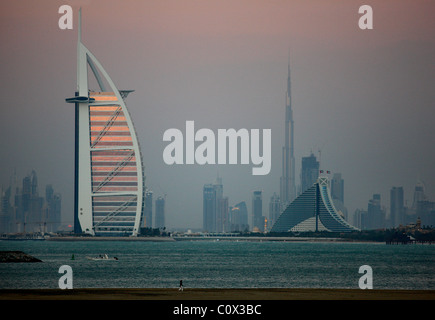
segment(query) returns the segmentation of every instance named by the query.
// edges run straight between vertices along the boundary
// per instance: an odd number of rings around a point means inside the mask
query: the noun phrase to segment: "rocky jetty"
[[[22,262],[42,262],[42,261],[21,251],[0,251],[0,263]]]

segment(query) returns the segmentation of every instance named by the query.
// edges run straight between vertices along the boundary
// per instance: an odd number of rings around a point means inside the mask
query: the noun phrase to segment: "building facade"
[[[228,197],[223,197],[223,189],[222,178],[218,177],[214,184],[207,184],[203,186],[203,232],[229,232],[231,228],[231,222],[229,205],[229,201]]]
[[[238,203],[233,207],[231,208],[230,213],[230,232],[240,232],[249,231],[248,217],[248,213],[247,208],[245,201],[241,201],[243,202]]]
[[[157,198],[155,202],[155,227],[161,229],[165,228],[165,198],[160,196],[160,197]]]
[[[390,191],[390,217],[393,227],[397,227],[404,224],[404,216],[405,212],[404,203],[404,194],[403,187],[393,187]]]
[[[147,228],[152,228],[153,226],[153,193],[151,190],[147,189],[145,193],[145,204],[143,222],[143,226]]]
[[[263,215],[262,205],[262,191],[255,191],[253,192],[252,205],[252,226],[253,230],[257,230],[257,227],[260,232],[264,232],[264,225],[265,223]]]
[[[279,196],[275,193],[274,193],[271,198],[269,204],[269,220],[268,225],[271,226],[277,221],[280,214],[281,214],[282,208],[281,202]]]
[[[216,193],[213,184],[206,184],[203,188],[203,231],[208,232],[214,232],[215,228],[216,202]]]
[[[75,104],[75,165],[74,232],[100,236],[136,236],[139,232],[144,206],[144,180],[142,157],[134,127],[124,100],[132,90],[119,91],[109,76],[95,56],[81,43],[81,10],[79,16],[77,56],[77,89],[75,97],[66,99],[66,102]],[[91,90],[88,81],[88,67],[92,72],[98,85],[97,91]]]
[[[273,226],[270,232],[306,232],[310,231],[349,232],[359,230],[346,222],[336,209],[331,198],[329,178],[325,177],[319,177],[317,181],[309,188],[295,199],[291,204],[286,207]]]

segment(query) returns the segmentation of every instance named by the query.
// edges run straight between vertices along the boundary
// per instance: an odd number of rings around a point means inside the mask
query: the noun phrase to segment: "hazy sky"
[[[281,149],[284,143],[285,95],[289,49],[291,66],[297,186],[302,157],[321,150],[321,168],[341,173],[345,181],[345,204],[351,214],[357,208],[367,208],[367,203],[374,193],[381,193],[383,206],[389,207],[389,192],[392,186],[404,186],[406,200],[411,204],[413,188],[419,180],[424,181],[429,198],[435,201],[435,136],[434,132],[435,100],[435,1],[388,0],[376,1],[207,0],[91,1],[2,1],[0,5],[1,112],[0,123],[1,159],[0,186],[6,187],[15,167],[20,180],[34,168],[39,178],[39,192],[43,194],[48,182],[63,196],[63,221],[73,221],[74,128],[74,106],[64,102],[76,90],[76,52],[78,7],[83,7],[83,42],[102,64],[119,89],[135,89],[126,101],[141,143],[145,166],[146,185],[154,191],[155,197],[166,194],[166,227],[202,227],[202,186],[214,182],[219,172],[230,206],[245,200],[251,213],[252,190],[263,189],[263,212],[268,216],[268,203],[273,192],[278,192],[281,173]],[[252,176],[251,165],[166,165],[161,155],[167,143],[162,140],[164,131],[170,128],[184,129],[186,120],[194,120],[196,129],[272,129],[272,169],[268,176]],[[74,30],[62,30],[58,28],[59,6],[70,3],[74,10]],[[358,29],[358,8],[366,3],[374,10],[374,30]]]

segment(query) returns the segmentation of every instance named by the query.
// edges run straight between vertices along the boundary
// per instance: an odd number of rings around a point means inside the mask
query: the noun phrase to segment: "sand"
[[[288,289],[284,288],[238,289],[194,289],[186,288],[181,292],[176,288],[131,288],[127,289],[115,288],[100,289],[96,288],[91,288],[87,289],[6,289],[0,290],[0,300],[246,300],[363,300],[435,300],[435,290],[387,290],[335,289]]]

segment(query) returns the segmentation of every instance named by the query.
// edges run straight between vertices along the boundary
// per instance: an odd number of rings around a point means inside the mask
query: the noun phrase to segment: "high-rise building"
[[[262,211],[262,191],[254,191],[253,193],[252,206],[252,224],[253,230],[257,227],[259,231],[264,232],[264,219]]]
[[[435,226],[435,202],[426,200],[422,200],[417,203],[416,216],[421,219],[421,225],[426,226],[434,228]]]
[[[295,178],[295,169],[294,146],[294,126],[292,105],[291,92],[291,82],[290,65],[288,65],[288,71],[287,86],[286,97],[285,120],[285,146],[283,147],[282,158],[282,175],[280,181],[280,200],[285,206],[295,199],[296,195]]]
[[[342,178],[341,173],[334,173],[333,177],[331,180],[331,197],[335,200],[340,200],[343,204],[344,202],[344,181]]]
[[[317,180],[319,176],[319,163],[313,153],[310,156],[302,158],[301,179],[301,193],[302,193],[313,185]]]
[[[203,188],[203,231],[208,232],[214,232],[215,228],[216,205],[216,193],[213,184],[206,184]]]
[[[349,221],[348,213],[347,209],[344,204],[344,181],[342,177],[341,173],[334,173],[333,177],[331,180],[331,196],[333,200],[335,206],[338,212],[343,216],[346,221]]]
[[[153,221],[152,223],[153,215],[152,216],[153,208],[153,193],[151,190],[147,189],[145,193],[145,206],[144,211],[143,226],[147,228],[152,228],[153,226]]]
[[[157,198],[155,202],[155,227],[160,229],[165,228],[165,198],[160,196],[160,197]]]
[[[221,232],[225,229],[224,224],[226,222],[228,214],[228,197],[225,202],[223,195],[223,188],[222,179],[218,176],[216,181],[214,185],[213,184],[215,199],[215,214],[214,221],[213,232]]]
[[[374,194],[372,198],[373,199],[370,199],[368,203],[367,216],[367,220],[365,224],[367,230],[368,229],[376,229],[385,228],[385,223],[386,217],[385,212],[381,205],[381,195],[379,194]]]
[[[51,232],[55,232],[59,229],[61,222],[61,201],[62,199],[60,194],[54,192],[52,185],[46,185],[46,215],[45,219],[46,227],[46,231]]]
[[[404,222],[404,196],[403,187],[392,187],[391,191],[390,192],[390,217],[393,227],[397,227],[402,224],[403,226]]]
[[[230,227],[229,214],[229,208],[228,197],[217,198],[217,205],[216,218],[217,216],[216,223],[216,232],[229,232]]]
[[[243,202],[238,203],[233,207],[231,208],[230,212],[231,218],[230,216],[231,224],[229,232],[230,231],[238,231],[242,232],[248,230],[249,230],[248,218],[248,214],[247,207],[245,201],[241,201]]]
[[[208,184],[204,185],[203,190],[203,231],[208,232],[228,232],[231,226],[230,225],[229,209],[228,198],[223,196],[223,187],[222,180],[219,176],[214,184]]]
[[[11,188],[10,186],[5,190],[1,189],[0,198],[0,233],[7,233],[12,232],[13,216],[12,212],[11,197]]]
[[[281,214],[282,208],[281,202],[279,196],[275,193],[274,193],[271,198],[269,204],[269,225],[272,226],[277,221],[280,214]]]
[[[23,223],[26,227],[26,232],[33,232],[44,231],[45,216],[43,214],[44,197],[39,197],[38,188],[38,181],[36,172],[32,170],[31,174],[23,179],[22,206],[24,211],[22,215],[23,219]]]
[[[84,233],[92,235],[136,236],[141,225],[144,203],[144,178],[141,152],[135,130],[124,100],[132,90],[118,90],[109,76],[95,56],[84,46],[81,40],[81,9],[79,13],[77,54],[77,90],[74,98],[65,99],[67,103],[75,103],[75,166],[74,229],[75,233]],[[88,80],[88,65],[98,86],[96,91],[91,90]]]
[[[424,184],[420,182],[415,186],[413,199],[413,203],[412,207],[415,209],[417,208],[418,202],[426,200],[426,198],[424,188]]]
[[[367,219],[368,221],[367,217],[368,215],[366,210],[358,209],[356,209],[354,213],[353,221],[353,225],[357,228],[361,230],[365,230],[368,229],[367,224],[368,226]]]

